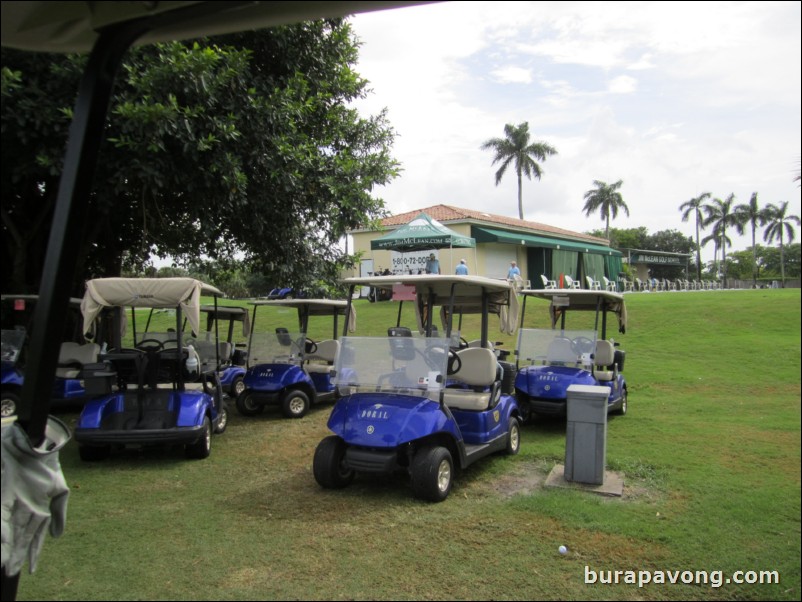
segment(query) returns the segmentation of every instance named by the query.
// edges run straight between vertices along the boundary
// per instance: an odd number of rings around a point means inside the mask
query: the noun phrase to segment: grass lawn
[[[131,599],[226,600],[318,599],[323,600],[577,600],[800,600],[800,289],[627,294],[629,332],[616,337],[627,352],[625,371],[629,388],[629,413],[608,421],[607,468],[624,474],[624,496],[616,499],[578,491],[544,487],[545,477],[565,454],[565,422],[540,420],[523,428],[520,455],[486,458],[459,475],[449,498],[439,505],[416,500],[404,478],[360,478],[340,492],[320,489],[312,475],[313,450],[324,435],[331,404],[316,406],[303,420],[285,420],[277,407],[251,419],[232,411],[228,431],[212,440],[211,457],[189,462],[180,450],[129,451],[97,464],[81,463],[74,441],[60,455],[71,493],[66,531],[60,539],[48,538],[35,575],[21,575],[18,600],[127,600]],[[358,302],[358,334],[380,334],[396,322],[396,304]],[[547,326],[546,303],[527,307],[527,326]],[[773,573],[780,583],[735,583],[760,579],[762,571]],[[476,323],[467,321],[461,330],[465,339],[477,338]],[[330,330],[314,325],[311,338],[329,338]],[[681,583],[704,572],[708,583]],[[666,583],[624,583],[648,576]],[[514,349],[514,337],[497,337],[509,349]],[[62,412],[60,416],[73,425],[76,412]],[[619,570],[618,584],[600,583],[614,577]]]

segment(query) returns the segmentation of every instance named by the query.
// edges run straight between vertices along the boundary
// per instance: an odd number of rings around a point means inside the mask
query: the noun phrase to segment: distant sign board
[[[391,256],[392,265],[391,269],[394,274],[415,274],[424,272],[429,255],[434,252],[436,256],[440,254],[430,249],[425,251],[417,251],[404,253],[392,251]]]
[[[667,265],[675,265],[680,266],[684,265],[687,260],[685,256],[661,255],[641,253],[633,253],[630,257],[630,263],[643,263]]]

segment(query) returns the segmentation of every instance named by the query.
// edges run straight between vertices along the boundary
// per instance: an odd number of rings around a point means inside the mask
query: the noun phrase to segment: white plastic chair
[[[588,288],[591,290],[601,290],[601,286],[599,282],[595,280],[590,276],[586,276],[586,279],[588,283]]]
[[[579,288],[579,284],[576,280],[575,282],[572,277],[568,275],[564,275],[564,281],[566,285],[566,288],[573,289],[577,289]]]
[[[609,278],[603,277],[604,284],[605,286],[605,290],[608,291],[617,292],[617,287],[615,282],[608,279]]]
[[[541,274],[541,278],[543,282],[544,288],[545,289],[555,289],[557,288],[556,283],[554,280],[549,280],[545,275]]]

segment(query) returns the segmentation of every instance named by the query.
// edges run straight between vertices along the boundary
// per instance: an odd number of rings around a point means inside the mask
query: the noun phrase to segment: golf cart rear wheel
[[[213,430],[215,434],[222,434],[226,429],[228,422],[228,405],[224,402],[221,408],[218,413],[218,415],[214,422],[214,426]]]
[[[232,382],[229,389],[231,397],[238,398],[245,390],[245,386],[244,381],[242,376],[238,376]]]
[[[628,408],[627,389],[623,387],[621,399],[620,406],[616,411],[615,414],[620,415],[626,415]]]
[[[285,416],[289,418],[301,418],[308,412],[310,405],[309,397],[302,391],[298,389],[292,389],[286,393],[282,401],[282,409]]]
[[[528,424],[532,421],[533,417],[533,413],[529,402],[525,400],[521,400],[519,403],[519,407],[521,418],[523,424]]]
[[[313,462],[313,473],[316,481],[324,488],[337,489],[347,487],[353,480],[356,473],[345,464],[346,444],[340,437],[332,435],[325,438],[319,443],[315,451]]]
[[[447,448],[440,446],[426,446],[417,451],[413,459],[411,469],[412,486],[414,494],[419,498],[434,502],[441,502],[449,496],[454,474],[454,467],[452,457]]]
[[[506,452],[509,455],[517,455],[520,449],[520,426],[518,421],[515,417],[510,417],[508,425],[508,434]]]
[[[206,458],[210,455],[211,447],[212,426],[209,417],[205,416],[203,421],[202,430],[202,435],[196,443],[186,446],[185,451],[186,457],[190,459],[202,459]]]
[[[239,413],[245,416],[255,416],[263,412],[264,406],[256,402],[254,396],[251,392],[245,391],[236,397],[236,406]]]

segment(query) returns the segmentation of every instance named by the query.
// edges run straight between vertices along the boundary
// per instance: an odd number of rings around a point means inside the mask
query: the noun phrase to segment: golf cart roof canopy
[[[146,32],[136,41],[136,45],[224,34],[323,18],[342,17],[350,14],[427,3],[423,2],[375,1],[298,2],[284,1],[275,2],[244,1],[231,0],[227,2],[203,1],[107,2],[59,1],[2,2],[2,45],[25,50],[67,53],[72,52],[90,52],[103,28],[139,21],[147,23]]]
[[[224,296],[219,289],[195,279],[175,277],[177,278],[100,278],[87,281],[85,294],[81,303],[81,307],[84,319],[84,331],[87,332],[103,307],[120,307],[181,308],[193,331],[200,332],[200,295]]]
[[[627,313],[624,296],[617,292],[580,289],[524,289],[519,293],[525,297],[534,297],[550,301],[550,314],[554,326],[561,312],[570,310],[612,312],[617,316],[619,324],[619,332],[626,333],[627,321]]]
[[[250,333],[250,316],[249,312],[246,308],[238,306],[223,306],[205,305],[200,307],[200,311],[208,315],[207,322],[207,330],[211,330],[215,319],[221,321],[242,322],[242,334],[247,337]]]
[[[271,300],[258,300],[249,303],[255,306],[267,306],[293,308],[297,309],[299,316],[303,315],[307,316],[345,316],[349,306],[347,300],[312,299],[275,299]],[[351,304],[348,322],[348,330],[353,331],[356,327],[356,308]]]
[[[341,282],[352,287],[367,286],[392,290],[394,286],[414,287],[417,300],[416,309],[420,310],[422,305],[431,299],[434,306],[450,307],[453,299],[453,308],[456,313],[470,314],[483,312],[483,296],[487,296],[487,312],[499,315],[501,331],[511,335],[517,327],[519,309],[518,298],[512,285],[506,280],[477,276],[441,275],[427,274],[429,275],[399,275],[347,278]]]

